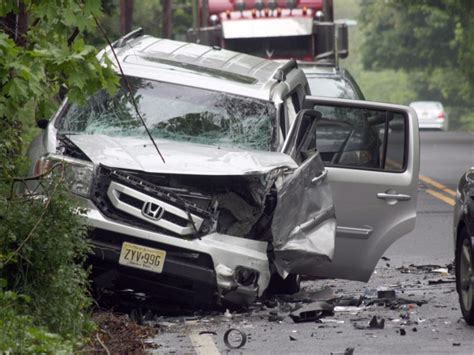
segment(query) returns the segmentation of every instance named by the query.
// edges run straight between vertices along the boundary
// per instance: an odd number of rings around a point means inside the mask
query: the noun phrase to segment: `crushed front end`
[[[93,260],[95,282],[104,287],[129,288],[135,285],[154,297],[166,297],[171,293],[178,296],[180,302],[214,303],[224,300],[232,303],[245,304],[253,302],[268,286],[271,274],[267,253],[272,238],[270,226],[277,196],[274,183],[284,169],[276,169],[270,173],[241,176],[201,176],[147,173],[111,168],[100,165],[96,169],[88,210],[87,223],[93,227],[90,236],[95,249]],[[152,258],[162,268],[147,267]],[[133,251],[124,249],[124,245],[137,249]],[[140,252],[141,261],[135,260]]]

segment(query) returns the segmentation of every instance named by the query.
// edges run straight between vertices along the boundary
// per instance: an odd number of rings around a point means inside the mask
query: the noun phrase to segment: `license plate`
[[[162,272],[165,259],[166,255],[166,252],[162,250],[146,247],[126,242],[124,242],[122,246],[119,262],[119,264],[141,269],[157,273],[161,273]]]

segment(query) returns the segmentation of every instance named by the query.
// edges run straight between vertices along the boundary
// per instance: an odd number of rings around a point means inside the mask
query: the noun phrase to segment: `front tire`
[[[457,245],[455,257],[456,285],[459,297],[459,300],[461,311],[466,322],[470,325],[474,325],[474,266],[473,239],[469,235],[464,227],[461,231]]]

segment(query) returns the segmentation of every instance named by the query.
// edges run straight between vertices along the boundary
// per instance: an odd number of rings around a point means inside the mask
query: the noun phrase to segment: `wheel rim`
[[[464,308],[468,313],[471,310],[473,298],[473,267],[472,262],[471,247],[469,239],[465,239],[462,245],[461,255],[460,260],[460,276],[461,284],[460,282],[461,290],[461,295]]]

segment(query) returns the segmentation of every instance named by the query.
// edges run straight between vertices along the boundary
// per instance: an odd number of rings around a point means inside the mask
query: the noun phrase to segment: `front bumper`
[[[270,270],[267,252],[268,243],[215,233],[208,234],[198,239],[189,240],[170,236],[112,220],[104,216],[90,200],[84,200],[87,206],[86,224],[91,227],[91,240],[94,247],[94,253],[91,259],[94,266],[94,274],[100,282],[105,284],[113,278],[120,281],[120,285],[131,282],[135,285],[145,286],[145,290],[155,295],[166,293],[173,293],[184,299],[212,303],[224,301],[237,304],[249,304],[264,293],[270,281]],[[117,264],[121,248],[124,241],[167,251],[167,256],[162,273],[158,274]],[[253,283],[243,282],[240,274],[242,270],[255,271],[258,275]],[[199,294],[203,297],[193,297]]]

